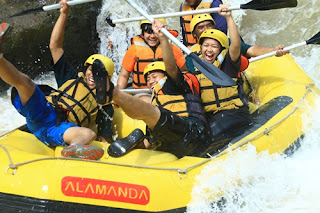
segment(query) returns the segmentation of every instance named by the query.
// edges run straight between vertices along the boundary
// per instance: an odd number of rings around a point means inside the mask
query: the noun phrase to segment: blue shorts
[[[26,117],[27,125],[30,131],[41,141],[48,146],[56,146],[61,145],[65,146],[66,144],[63,138],[63,134],[68,128],[78,126],[74,124],[67,122],[63,122],[58,126],[56,126],[56,121],[57,115],[55,110],[47,100],[45,96],[37,85],[33,94],[26,104],[23,106],[21,102],[19,94],[17,93],[13,101],[13,104],[19,113],[25,117]]]

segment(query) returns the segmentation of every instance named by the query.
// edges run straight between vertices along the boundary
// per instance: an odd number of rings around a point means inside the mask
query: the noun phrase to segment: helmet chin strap
[[[215,60],[219,60],[220,62],[220,66],[222,64],[224,60],[224,57],[221,51],[220,53],[216,58]]]

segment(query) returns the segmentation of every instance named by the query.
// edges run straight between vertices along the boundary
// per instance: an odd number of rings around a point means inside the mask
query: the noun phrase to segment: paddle
[[[264,10],[278,9],[292,7],[296,7],[297,5],[297,0],[253,0],[245,4],[241,4],[236,6],[230,6],[227,11],[243,9]],[[170,13],[165,14],[151,15],[151,17],[156,18],[164,18],[181,16],[198,14],[205,13],[217,13],[219,9],[220,8],[210,8],[208,9],[203,9],[187,11]],[[145,18],[143,15],[142,17],[138,17],[128,18],[113,20],[109,17],[106,18],[107,23],[114,28],[116,23],[124,23],[138,21],[144,20]]]
[[[192,58],[194,64],[199,70],[201,72],[209,79],[215,84],[221,86],[233,86],[237,83],[235,81],[222,71],[210,63],[202,60],[194,53],[185,46],[167,30],[164,28],[162,28],[161,31],[166,36],[181,49],[191,58]],[[153,21],[153,18],[144,11],[136,4],[131,0],[125,0],[134,8],[147,19],[151,22]]]
[[[318,33],[308,40],[295,44],[292,45],[284,48],[283,50],[285,51],[290,50],[294,48],[299,47],[304,45],[315,44],[320,44],[320,32],[318,32]],[[249,59],[249,62],[253,62],[262,59],[272,56],[276,55],[277,51],[274,51]]]
[[[58,9],[60,9],[60,4],[54,4],[52,5],[44,6],[37,8],[27,10],[23,11],[22,11],[11,16],[10,17],[10,18],[25,15],[40,12],[44,11],[48,11]],[[72,0],[74,1],[69,1],[66,3],[70,6],[71,6],[84,3],[96,1],[97,0]]]
[[[42,92],[46,95],[50,95],[51,93],[56,91],[57,90],[52,87],[48,85],[43,85],[39,84],[38,86]],[[151,93],[151,91],[150,90],[146,88],[147,89],[121,89],[122,92],[129,93],[135,93],[133,94],[142,93]]]
[[[151,93],[150,89],[121,89],[122,92],[129,93],[135,93],[133,94],[142,93]]]

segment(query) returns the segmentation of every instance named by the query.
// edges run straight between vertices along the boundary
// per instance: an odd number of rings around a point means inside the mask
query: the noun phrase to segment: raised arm
[[[167,37],[160,31],[162,27],[165,27],[165,24],[160,21],[155,19],[152,24],[152,28],[154,32],[159,38],[162,49],[162,51],[163,58],[165,65],[167,74],[171,76],[174,80],[177,80],[178,78],[177,72],[178,74],[178,69],[176,63],[173,52]]]
[[[241,41],[237,27],[232,17],[231,12],[232,11],[227,11],[227,8],[230,6],[227,4],[221,4],[220,6],[219,13],[220,15],[225,17],[227,22],[229,33],[229,35],[231,42],[229,49],[230,56],[232,60],[232,61],[237,62],[240,56]]]
[[[58,19],[55,24],[55,25],[51,34],[50,43],[49,45],[53,61],[54,64],[58,61],[63,54],[64,53],[63,46],[64,36],[64,32],[67,20],[68,15],[70,10],[70,6],[68,6],[66,2],[70,0],[61,0],[59,4],[61,5],[60,14],[59,18]]]

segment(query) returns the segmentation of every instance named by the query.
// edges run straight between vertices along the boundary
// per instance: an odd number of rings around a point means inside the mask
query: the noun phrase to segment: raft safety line
[[[316,84],[312,83],[306,85],[306,91],[300,100],[290,112],[281,119],[269,127],[264,129],[264,130],[252,137],[240,143],[233,147],[231,146],[229,147],[225,150],[216,155],[215,157],[217,157],[226,153],[226,152],[230,152],[248,143],[252,140],[264,134],[268,136],[272,128],[274,127],[283,121],[296,111],[302,104],[304,101],[308,93],[313,91],[311,87],[315,85]]]
[[[26,161],[20,163],[14,164],[13,163],[11,159],[10,153],[8,152],[7,148],[0,144],[0,147],[4,149],[9,159],[10,164],[6,170],[7,173],[9,169],[13,169],[12,175],[15,175],[18,168],[18,167],[32,163],[40,161],[51,160],[70,160],[75,161],[90,162],[94,163],[111,165],[129,167],[136,168],[149,169],[162,170],[177,171],[180,177],[181,178],[182,178],[180,174],[186,174],[187,172],[183,169],[178,168],[162,167],[141,166],[137,165],[123,164],[108,162],[92,160],[83,159],[75,158],[55,157],[40,158],[32,160]]]
[[[231,146],[214,156],[212,156],[208,153],[209,158],[196,164],[184,168],[184,169],[168,167],[161,167],[143,166],[126,164],[122,164],[109,162],[90,160],[74,158],[57,157],[53,157],[41,158],[23,162],[15,164],[13,164],[10,154],[6,147],[0,144],[0,147],[4,149],[8,157],[10,163],[6,171],[7,173],[9,169],[14,169],[12,175],[16,174],[18,167],[24,165],[35,162],[39,161],[50,160],[65,160],[80,161],[96,163],[103,164],[128,167],[145,169],[164,170],[173,171],[177,171],[181,180],[182,178],[181,174],[187,175],[187,171],[204,164],[210,161],[215,158],[232,151],[248,143],[252,140],[258,137],[263,134],[268,135],[271,129],[283,121],[296,111],[300,107],[304,101],[308,93],[313,91],[311,87],[316,84],[313,83],[306,85],[306,91],[302,98],[290,112],[280,120],[274,124],[252,137],[248,139],[233,147]]]

